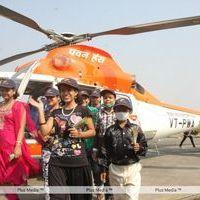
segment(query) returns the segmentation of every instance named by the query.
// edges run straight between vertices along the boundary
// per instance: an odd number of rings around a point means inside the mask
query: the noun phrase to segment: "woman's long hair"
[[[19,92],[18,94],[17,90],[15,90],[15,94],[13,95],[13,99],[17,99],[18,95],[19,97]]]

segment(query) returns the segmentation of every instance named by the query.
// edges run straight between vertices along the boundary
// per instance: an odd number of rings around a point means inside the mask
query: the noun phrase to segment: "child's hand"
[[[29,101],[30,104],[35,107],[39,109],[39,110],[43,110],[44,109],[44,105],[42,101],[40,100],[37,101],[35,100],[30,96]]]
[[[69,128],[68,131],[70,131],[70,135],[68,136],[75,138],[80,138],[81,136],[80,132],[75,128]]]

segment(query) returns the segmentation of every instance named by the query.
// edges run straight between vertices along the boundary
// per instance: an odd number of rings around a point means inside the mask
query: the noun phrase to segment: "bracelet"
[[[82,132],[79,132],[79,136],[77,137],[82,138],[83,138]]]
[[[19,139],[18,141],[17,139],[16,144],[21,145],[22,143]]]
[[[46,124],[46,122],[45,122],[41,123],[38,124],[41,126]]]

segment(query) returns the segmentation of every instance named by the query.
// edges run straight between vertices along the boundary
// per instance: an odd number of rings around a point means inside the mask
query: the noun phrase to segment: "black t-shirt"
[[[86,108],[82,106],[78,106],[71,110],[65,110],[62,108],[55,110],[51,113],[51,117],[55,118],[54,119],[55,133],[53,146],[52,144],[50,164],[54,165],[70,167],[77,167],[86,166],[88,165],[88,161],[86,155],[84,143],[82,139],[80,138],[71,138],[68,129],[74,127],[81,130],[85,125],[85,118],[91,117],[90,113],[88,112],[87,108]]]

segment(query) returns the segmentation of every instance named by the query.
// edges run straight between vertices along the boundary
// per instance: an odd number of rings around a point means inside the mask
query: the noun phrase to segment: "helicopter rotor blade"
[[[35,21],[27,17],[16,12],[5,7],[0,5],[0,15],[19,23],[29,27],[43,33],[49,37],[50,38],[56,41],[56,42],[39,49],[33,51],[22,53],[0,60],[0,65],[2,65],[13,61],[42,51],[48,51],[57,47],[63,46],[66,45],[75,44],[89,40],[90,40],[95,37],[107,35],[129,35],[142,33],[160,30],[169,29],[188,26],[199,25],[200,23],[200,16],[196,16],[184,18],[168,20],[157,22],[150,23],[131,26],[124,27],[116,29],[105,31],[104,32],[92,33],[77,35],[71,34],[73,33],[68,33],[58,34],[53,31],[45,30],[40,27]]]
[[[0,60],[0,66],[8,63],[19,59],[39,52],[46,50],[45,49],[44,47],[33,51],[23,53],[17,54],[13,56],[6,58],[2,60]]]
[[[31,51],[18,54],[12,56],[4,59],[2,60],[0,60],[0,66],[8,63],[22,58],[36,53],[44,51],[49,51],[55,48],[60,47],[65,45],[69,45],[65,42],[61,41],[60,42],[56,42],[45,46],[39,49]]]
[[[35,21],[30,18],[27,17],[14,11],[7,8],[1,5],[0,6],[0,15],[16,22],[22,24],[40,32],[43,33],[49,37],[50,34],[51,36],[51,32],[47,30],[45,30],[38,25]]]
[[[157,22],[144,24],[132,26],[129,26],[111,30],[102,32],[89,34],[84,34],[87,35],[88,35],[89,39],[91,39],[98,36],[109,35],[129,35],[142,33],[160,30],[169,29],[175,28],[188,26],[199,25],[200,23],[200,16],[195,16],[193,17],[182,18],[178,19],[168,20]]]

